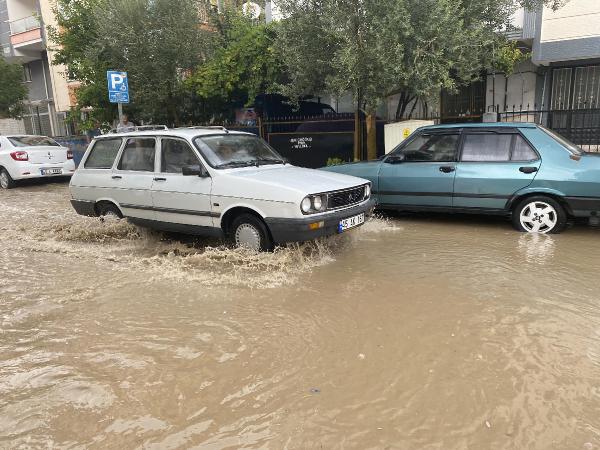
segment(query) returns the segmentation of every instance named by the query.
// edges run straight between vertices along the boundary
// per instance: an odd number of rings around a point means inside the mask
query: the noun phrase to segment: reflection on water
[[[65,184],[28,186],[0,194],[0,448],[291,448],[535,448],[600,448],[600,313],[596,277],[600,247],[597,230],[578,226],[561,235],[526,235],[513,232],[505,220],[416,216],[372,220],[361,229],[332,239],[281,248],[273,254],[254,254],[225,247],[222,242],[168,235],[137,228],[124,221],[77,217],[70,207]]]

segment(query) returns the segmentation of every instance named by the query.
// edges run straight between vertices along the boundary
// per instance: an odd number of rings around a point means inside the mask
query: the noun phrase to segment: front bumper
[[[370,216],[375,206],[375,200],[371,199],[364,203],[350,208],[323,214],[312,216],[308,216],[300,219],[280,218],[265,218],[265,221],[268,226],[274,241],[279,244],[290,242],[299,242],[311,240],[320,237],[333,235],[338,233],[338,227],[341,220],[355,216],[365,212],[365,216]],[[323,221],[323,226],[315,229],[311,229],[310,225]]]

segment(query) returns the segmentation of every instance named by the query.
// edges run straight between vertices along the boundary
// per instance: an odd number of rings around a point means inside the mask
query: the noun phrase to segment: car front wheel
[[[14,181],[6,169],[2,168],[1,170],[0,168],[0,188],[5,189],[10,189],[15,187],[15,183]]]
[[[564,230],[567,223],[567,215],[563,207],[555,200],[549,197],[543,196],[528,197],[522,201],[515,207],[512,217],[513,224],[517,230],[525,232],[546,234],[555,233],[559,233]]]
[[[231,229],[231,236],[237,248],[244,247],[256,251],[269,251],[273,249],[273,243],[268,230],[266,226],[262,220],[255,216],[250,214],[243,214],[234,219]]]

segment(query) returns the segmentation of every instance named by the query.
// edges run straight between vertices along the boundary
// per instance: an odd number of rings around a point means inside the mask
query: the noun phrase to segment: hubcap
[[[259,251],[260,249],[261,239],[259,231],[252,225],[247,223],[242,223],[236,230],[235,234],[235,238],[236,246],[241,247],[245,247],[252,250]]]
[[[1,173],[0,171],[0,186],[5,189],[8,188],[9,181],[7,175],[3,170]]]
[[[558,221],[558,216],[554,207],[544,202],[531,202],[522,209],[520,215],[520,223],[527,232],[536,233],[548,233],[554,229]]]

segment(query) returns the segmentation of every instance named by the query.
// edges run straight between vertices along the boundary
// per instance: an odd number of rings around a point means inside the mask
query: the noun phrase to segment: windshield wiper
[[[257,162],[253,161],[229,161],[231,162],[224,163],[216,166],[217,169],[223,168],[238,167],[242,167],[255,166]]]
[[[257,164],[257,165],[264,164],[281,164],[285,165],[287,163],[283,160],[279,159],[274,159],[271,158],[267,159],[259,159],[255,160]]]

